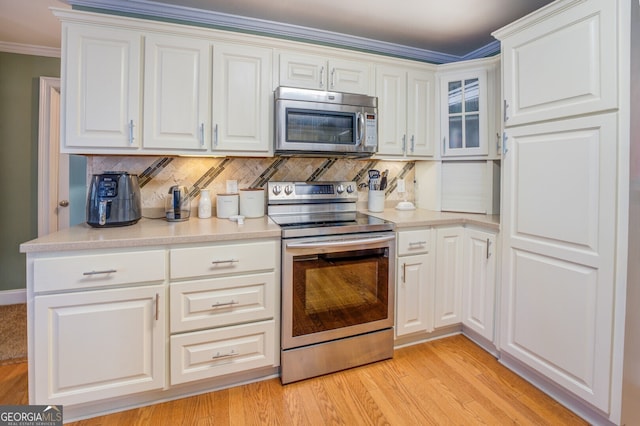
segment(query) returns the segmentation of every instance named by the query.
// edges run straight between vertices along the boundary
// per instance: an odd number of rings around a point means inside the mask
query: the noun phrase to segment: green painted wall
[[[19,253],[19,244],[37,237],[37,197],[39,77],[60,77],[60,59],[10,53],[0,52],[0,241],[0,291],[26,288],[26,258],[24,254]]]

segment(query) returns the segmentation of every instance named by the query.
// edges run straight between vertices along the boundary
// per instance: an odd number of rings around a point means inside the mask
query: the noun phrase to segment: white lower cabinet
[[[170,340],[171,352],[171,385],[235,373],[260,367],[277,365],[276,358],[276,330],[274,319],[268,321],[238,325],[194,332],[172,335]]]
[[[494,340],[495,296],[497,256],[496,237],[495,233],[468,228],[465,230],[464,245],[464,275],[462,309],[462,321],[464,326],[491,342]]]
[[[462,305],[463,265],[463,245],[464,227],[454,227],[440,228],[436,229],[436,265],[435,296],[435,315],[434,324],[436,328],[462,323]]]
[[[433,254],[431,250],[431,229],[398,231],[398,250],[396,288],[396,336],[398,337],[418,332],[428,332],[433,329],[432,300],[431,296],[433,281]]]
[[[276,317],[279,307],[279,245],[277,239],[268,241],[224,243],[171,249],[170,258],[171,271],[170,294],[170,361],[171,385],[216,377],[262,367],[274,367],[279,365],[279,322]]]
[[[489,342],[494,342],[495,295],[497,258],[496,232],[463,226],[436,228],[436,251],[434,295],[434,324],[436,328],[461,324]]]
[[[233,383],[233,373],[243,373],[242,380],[272,374],[279,364],[280,247],[278,238],[139,249],[110,249],[67,252],[31,253],[27,254],[29,367],[29,404],[49,405],[62,404],[70,418],[91,416],[106,410],[111,411],[170,397],[176,397],[218,386],[217,376],[225,376],[224,383]],[[190,387],[185,383],[201,380]]]
[[[156,285],[119,289],[115,289],[37,296],[34,301],[35,313],[34,323],[35,339],[34,363],[35,369],[35,403],[70,405],[163,388],[165,384],[165,285]]]

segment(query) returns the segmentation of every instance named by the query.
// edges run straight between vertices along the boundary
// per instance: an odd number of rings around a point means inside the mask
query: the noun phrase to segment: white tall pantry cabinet
[[[629,24],[638,22],[637,1],[589,0],[557,1],[493,34],[502,42],[504,110],[504,125],[502,209],[502,283],[499,340],[502,361],[593,423],[639,424],[640,412],[622,421],[621,397],[627,258],[629,139]],[[630,15],[631,2],[636,12]]]

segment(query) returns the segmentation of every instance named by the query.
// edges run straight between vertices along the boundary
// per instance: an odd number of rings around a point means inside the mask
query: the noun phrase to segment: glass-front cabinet
[[[473,70],[464,73],[446,74],[440,74],[441,112],[441,157],[488,156],[488,128],[487,105],[487,70]]]

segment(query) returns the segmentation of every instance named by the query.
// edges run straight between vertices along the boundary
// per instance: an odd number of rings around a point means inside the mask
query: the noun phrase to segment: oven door
[[[275,151],[279,154],[289,154],[304,153],[308,154],[337,153],[348,155],[370,155],[374,153],[377,147],[375,120],[375,108],[314,102],[287,100],[276,100],[276,132]]]
[[[391,232],[381,232],[283,240],[282,327],[282,348],[288,349],[337,339],[392,327],[394,315],[395,264],[395,234]]]

